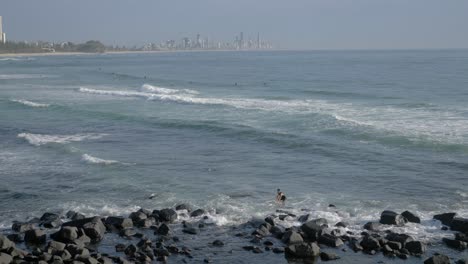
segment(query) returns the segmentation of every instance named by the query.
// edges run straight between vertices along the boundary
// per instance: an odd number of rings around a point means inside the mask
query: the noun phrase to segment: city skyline
[[[261,33],[262,38],[267,39],[277,48],[284,49],[386,49],[427,48],[468,48],[468,16],[464,13],[468,8],[468,1],[416,0],[412,1],[396,0],[392,1],[376,0],[335,1],[319,0],[297,0],[290,2],[275,0],[261,0],[253,2],[245,0],[233,2],[228,1],[206,0],[194,2],[190,1],[175,1],[171,2],[143,0],[137,4],[123,0],[103,0],[98,2],[87,0],[72,2],[55,0],[33,1],[5,1],[0,7],[4,21],[4,29],[9,35],[8,39],[31,41],[41,40],[82,42],[93,38],[109,45],[143,45],[149,43],[160,43],[167,40],[177,40],[200,33],[222,42],[233,42],[232,36],[242,31],[251,39],[255,40],[257,32]]]

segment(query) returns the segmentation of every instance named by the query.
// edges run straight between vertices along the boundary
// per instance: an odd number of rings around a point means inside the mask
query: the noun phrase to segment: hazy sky
[[[468,0],[168,0],[164,1],[152,0],[0,0],[0,13],[4,21],[4,30],[10,40],[44,40],[63,41],[68,40],[76,42],[92,39],[100,40],[107,44],[140,44],[148,42],[158,42],[168,39],[180,40],[184,36],[194,37],[197,33],[212,39],[232,41],[241,30],[246,37],[255,37],[258,31],[263,38],[270,40],[279,48],[303,49],[434,48],[468,48]]]

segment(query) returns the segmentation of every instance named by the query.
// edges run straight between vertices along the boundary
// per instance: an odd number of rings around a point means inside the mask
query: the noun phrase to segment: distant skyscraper
[[[242,49],[244,46],[244,39],[243,32],[240,32],[239,47],[239,49]]]
[[[261,48],[260,43],[260,33],[258,33],[257,36],[257,44],[256,42],[257,46],[257,49],[260,49]]]
[[[1,43],[5,43],[6,41],[6,37],[4,33],[3,34],[2,22],[2,18],[0,15],[0,41]]]

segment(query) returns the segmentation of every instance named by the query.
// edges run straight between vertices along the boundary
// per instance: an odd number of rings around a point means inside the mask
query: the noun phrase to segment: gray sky
[[[258,31],[264,39],[272,40],[276,47],[294,49],[339,49],[434,48],[468,48],[468,0],[165,0],[31,0],[0,0],[0,14],[3,18],[4,30],[7,34],[7,38],[13,40],[35,40],[70,41],[79,42],[91,39],[100,40],[107,44],[140,44],[148,42],[157,42],[168,39],[178,40],[185,36],[194,37],[197,33],[218,40],[233,40],[235,35],[243,30],[245,36],[255,37]]]

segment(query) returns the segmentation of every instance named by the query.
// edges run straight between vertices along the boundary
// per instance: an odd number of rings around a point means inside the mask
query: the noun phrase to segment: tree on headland
[[[106,48],[105,45],[98,41],[94,40],[90,40],[83,44],[79,44],[76,51],[81,52],[97,53],[101,53],[105,52]]]

